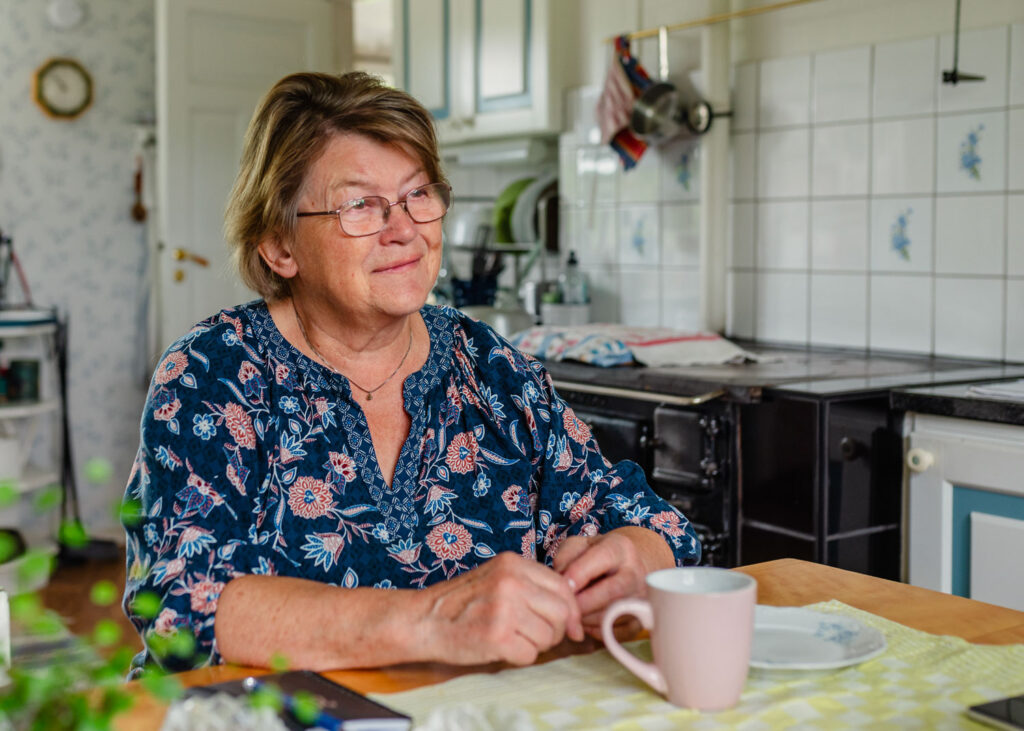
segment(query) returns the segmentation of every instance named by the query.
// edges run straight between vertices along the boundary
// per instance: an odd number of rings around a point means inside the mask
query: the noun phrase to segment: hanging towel
[[[595,112],[601,130],[602,142],[610,145],[619,154],[625,171],[634,167],[647,148],[647,144],[628,129],[634,100],[649,86],[653,83],[646,71],[631,54],[628,36],[622,35],[615,39],[615,49]]]

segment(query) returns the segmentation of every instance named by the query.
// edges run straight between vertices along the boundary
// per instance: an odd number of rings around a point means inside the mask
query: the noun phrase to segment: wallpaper
[[[12,237],[38,306],[55,306],[69,317],[69,406],[82,512],[92,533],[122,536],[113,510],[121,496],[138,440],[138,426],[149,367],[144,358],[146,227],[130,218],[136,160],[136,122],[154,118],[154,21],[152,0],[87,0],[85,22],[64,32],[50,27],[42,0],[4,0],[0,5],[0,230]],[[31,99],[33,72],[51,56],[70,56],[84,65],[94,77],[93,106],[73,122],[48,119]],[[85,479],[85,465],[105,461],[111,469],[89,470],[92,481]]]

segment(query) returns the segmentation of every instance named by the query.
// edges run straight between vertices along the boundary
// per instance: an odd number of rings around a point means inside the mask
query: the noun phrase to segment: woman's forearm
[[[425,649],[417,640],[417,621],[422,615],[420,592],[414,590],[344,589],[308,580],[286,577],[247,575],[232,580],[224,589],[219,600],[215,623],[215,634],[218,650],[225,661],[242,665],[268,667],[279,657],[287,661],[288,667],[316,670],[358,667],[373,667],[427,659],[417,655]]]

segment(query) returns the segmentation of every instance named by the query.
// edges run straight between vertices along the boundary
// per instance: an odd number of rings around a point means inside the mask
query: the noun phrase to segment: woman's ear
[[[258,245],[258,250],[262,259],[271,270],[282,278],[289,279],[295,276],[298,272],[297,262],[292,254],[291,243],[275,233],[265,235]]]

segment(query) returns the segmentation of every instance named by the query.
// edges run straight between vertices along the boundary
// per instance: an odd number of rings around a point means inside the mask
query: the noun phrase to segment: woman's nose
[[[389,206],[382,234],[388,235],[407,240],[415,234],[415,223],[405,209],[405,206],[400,202],[396,202]]]

